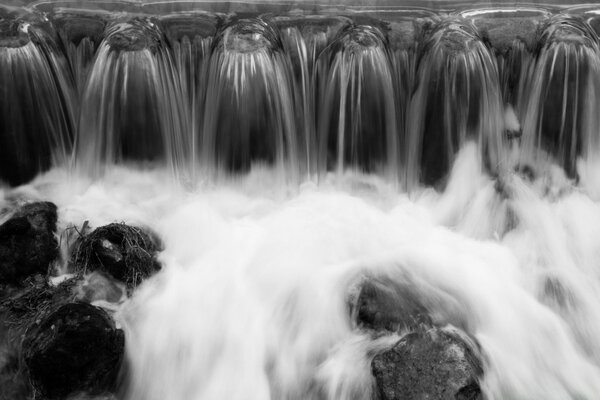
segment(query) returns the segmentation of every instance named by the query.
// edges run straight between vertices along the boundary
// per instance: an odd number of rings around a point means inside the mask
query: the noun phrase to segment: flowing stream
[[[493,53],[481,32],[478,14],[439,16],[420,12],[402,14],[390,26],[370,17],[350,15],[226,16],[201,12],[151,16],[83,10],[43,12],[15,16],[11,7],[0,8],[0,174],[0,209],[22,199],[50,200],[58,205],[60,242],[66,252],[69,228],[120,221],[153,229],[163,240],[162,271],[142,284],[131,298],[112,310],[126,334],[126,369],[123,400],[335,400],[372,400],[371,359],[398,341],[398,334],[377,336],[358,329],[348,310],[362,281],[375,276],[409,283],[426,302],[436,324],[456,326],[475,338],[481,347],[484,369],[481,387],[486,399],[597,399],[600,386],[600,48],[590,21],[576,14],[541,14],[539,45],[534,51],[516,42],[509,55]],[[402,44],[408,34],[394,30],[424,20],[412,47]]]

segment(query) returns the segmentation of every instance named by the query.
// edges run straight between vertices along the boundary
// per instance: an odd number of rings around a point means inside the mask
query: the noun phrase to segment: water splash
[[[3,204],[20,194],[54,200],[59,205],[61,229],[87,221],[94,227],[116,220],[149,225],[164,238],[163,271],[142,285],[116,316],[127,332],[128,364],[127,399],[266,399],[371,399],[370,361],[374,354],[394,344],[398,336],[375,338],[355,328],[347,309],[347,300],[364,277],[377,276],[397,282],[408,282],[433,311],[438,322],[452,322],[476,337],[485,355],[485,375],[481,386],[487,398],[593,399],[600,388],[597,305],[600,288],[597,278],[598,224],[599,206],[567,182],[561,197],[549,198],[542,182],[528,182],[515,173],[505,180],[503,193],[497,190],[497,183],[482,173],[478,146],[469,143],[459,152],[444,194],[426,190],[409,197],[377,176],[353,173],[329,176],[318,185],[272,185],[278,179],[276,169],[253,169],[246,177],[235,182],[202,186],[190,193],[174,183],[166,169],[137,170],[121,167],[110,168],[100,181],[85,176],[69,181],[64,171],[55,170],[2,199]],[[512,220],[508,226],[498,221]]]

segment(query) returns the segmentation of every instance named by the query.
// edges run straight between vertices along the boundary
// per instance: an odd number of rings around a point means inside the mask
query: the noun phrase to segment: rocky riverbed
[[[57,233],[57,206],[48,202],[32,202],[4,211],[0,228],[0,384],[0,400],[49,399],[119,399],[120,387],[127,380],[125,352],[126,337],[112,316],[143,281],[160,271],[161,266],[156,257],[162,246],[159,236],[147,229],[116,222],[93,229],[85,224],[71,236],[66,261],[59,251],[59,243],[66,235]],[[358,330],[368,332],[375,338],[386,335],[398,337],[392,347],[372,355],[373,399],[449,399],[472,400],[482,398],[479,381],[483,373],[481,355],[476,341],[465,332],[448,324],[449,319],[433,312],[408,277],[401,282],[373,277],[366,278],[348,289],[348,317]]]

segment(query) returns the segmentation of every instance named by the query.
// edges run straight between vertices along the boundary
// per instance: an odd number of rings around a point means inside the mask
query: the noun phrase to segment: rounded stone
[[[375,356],[372,362],[372,370],[376,383],[376,390],[380,400],[416,400],[429,399],[452,400],[479,400],[483,399],[479,383],[483,369],[476,345],[466,334],[453,328],[448,327],[443,329],[434,328],[424,332],[413,332],[406,335],[390,349]]]
[[[61,399],[75,392],[96,394],[114,391],[124,351],[124,336],[122,331],[115,328],[114,322],[102,309],[83,303],[71,303],[61,307],[44,319],[33,325],[27,330],[23,343],[23,358],[29,372],[30,379],[36,390],[48,399]]]

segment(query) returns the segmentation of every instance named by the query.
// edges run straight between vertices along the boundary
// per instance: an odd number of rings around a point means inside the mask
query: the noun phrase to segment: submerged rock
[[[50,264],[58,255],[58,244],[54,234],[56,230],[57,216],[57,207],[51,202],[35,202],[23,206],[8,220],[0,226],[0,283],[9,283],[13,284],[21,282],[26,277],[37,273],[46,274]]]
[[[131,226],[121,223],[113,223],[96,229],[91,233],[83,237],[75,247],[71,261],[76,271],[85,273],[96,271],[101,271],[125,283],[129,289],[133,288],[162,268],[156,258],[160,247],[159,239],[140,228]]]
[[[425,332],[421,331],[407,334],[390,349],[376,356],[372,362],[372,371],[377,385],[376,390],[380,400],[419,400],[423,399],[458,400],[479,400],[483,398],[480,390],[479,381],[483,371],[476,344],[463,333],[453,328],[434,328]]]
[[[84,278],[77,287],[77,293],[76,300],[89,303],[101,302],[112,303],[118,303],[126,298],[126,290],[124,284],[119,282],[112,278],[108,277],[101,272],[96,271],[84,277]]]
[[[429,327],[433,325],[427,309],[421,304],[416,293],[410,288],[409,284],[402,284],[391,282],[386,282],[372,279],[363,283],[356,305],[356,322],[359,327],[378,331],[383,330],[398,332],[402,330],[411,330],[423,327]]]
[[[60,399],[72,394],[82,392],[90,394],[110,393],[115,389],[124,349],[124,336],[122,331],[115,328],[114,323],[107,313],[101,309],[84,303],[73,303],[64,305],[42,320],[38,321],[28,329],[23,342],[23,358],[29,372],[31,382],[36,390],[48,399]]]

